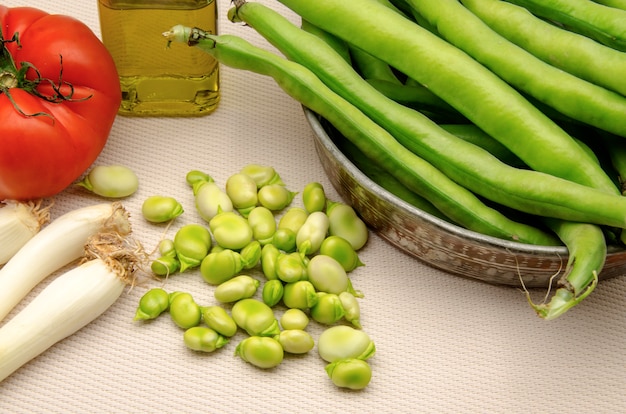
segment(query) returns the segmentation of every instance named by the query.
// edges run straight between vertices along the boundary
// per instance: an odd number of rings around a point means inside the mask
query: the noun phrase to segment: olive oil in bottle
[[[182,43],[172,43],[168,48],[167,41],[161,34],[177,24],[200,28],[211,33],[217,33],[217,9],[216,0],[98,0],[102,40],[114,59],[119,73],[122,92],[122,102],[119,113],[123,115],[148,116],[199,116],[211,113],[219,103],[219,79],[218,62],[208,54]]]

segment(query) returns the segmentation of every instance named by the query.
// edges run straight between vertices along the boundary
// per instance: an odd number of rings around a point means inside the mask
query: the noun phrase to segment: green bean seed
[[[309,319],[307,315],[303,310],[295,308],[291,308],[286,310],[283,314],[280,319],[280,323],[281,327],[285,330],[290,330],[294,329],[305,330],[309,323]]]
[[[164,239],[159,242],[158,249],[161,256],[163,256],[176,257],[177,253],[176,252],[176,248],[173,240],[169,239]]]
[[[329,229],[329,218],[324,212],[314,212],[309,214],[306,220],[297,233],[296,242],[297,250],[304,255],[308,255],[316,253],[319,249],[323,241],[326,237]]]
[[[258,204],[257,185],[252,177],[243,173],[237,173],[230,176],[225,183],[225,191],[231,200],[233,205],[244,217]]]
[[[244,261],[239,253],[229,249],[220,249],[222,250],[212,251],[202,260],[200,267],[200,272],[204,280],[211,285],[219,285],[231,279],[243,269],[244,265]]]
[[[207,326],[214,330],[221,335],[227,337],[231,337],[235,335],[238,328],[234,320],[225,309],[220,306],[212,305],[214,306],[202,307],[202,317]]]
[[[181,328],[186,329],[196,326],[200,323],[202,315],[200,306],[196,303],[191,294],[177,291],[169,294],[169,311],[171,318],[174,322],[177,325]]]
[[[260,368],[266,369],[276,367],[283,361],[284,355],[284,351],[279,342],[271,337],[251,336],[239,342],[234,354],[245,361]]]
[[[313,285],[317,291],[338,294],[349,289],[350,283],[346,272],[341,264],[332,257],[324,255],[317,255],[310,259],[307,268],[308,279]]]
[[[228,343],[229,339],[222,336],[217,332],[211,328],[200,326],[196,326],[190,328],[185,331],[183,337],[185,345],[191,350],[205,352],[212,352],[222,347]]]
[[[152,288],[145,293],[141,298],[133,320],[148,320],[155,319],[169,308],[169,295],[163,288]]]
[[[209,230],[203,226],[198,224],[187,224],[179,229],[176,233],[174,239],[174,244],[181,266],[180,271],[183,272],[188,269],[199,266],[210,250],[212,242]]]
[[[253,240],[247,245],[239,252],[245,269],[250,269],[256,266],[260,262],[261,258],[262,251],[262,247],[259,241]]]
[[[318,298],[317,303],[311,308],[310,313],[312,319],[321,324],[330,325],[334,324],[343,318],[345,314],[344,309],[338,295],[324,292],[318,292],[317,294]]]
[[[352,246],[354,250],[358,250],[364,246],[368,239],[368,230],[366,225],[356,213],[352,207],[346,204],[338,202],[330,202],[327,209],[327,213],[329,221],[329,234],[342,237],[348,241]]]
[[[240,172],[249,176],[256,182],[257,188],[261,188],[267,185],[273,184],[284,185],[283,181],[273,167],[259,165],[257,164],[249,164],[244,167]]]
[[[217,244],[225,248],[235,250],[240,250],[253,240],[253,233],[252,229],[245,218],[233,212],[223,212],[210,219],[209,226]]]
[[[234,209],[232,202],[226,193],[216,183],[211,181],[212,182],[199,182],[194,185],[195,202],[196,208],[199,214],[205,221],[210,222],[214,217],[223,212],[232,212]]]
[[[296,250],[296,234],[291,229],[287,228],[277,228],[272,238],[271,243],[278,248],[278,249],[288,253],[292,252]]]
[[[350,272],[356,268],[363,265],[356,251],[352,246],[352,244],[342,237],[335,235],[327,237],[322,243],[320,247],[319,254],[326,255],[332,257],[340,263],[346,272]]]
[[[179,260],[176,256],[162,256],[151,263],[151,269],[154,274],[162,277],[166,277],[177,272],[181,268],[181,264]]]
[[[284,292],[284,287],[282,281],[276,279],[268,280],[264,285],[262,291],[262,298],[264,303],[271,307],[275,306],[277,304],[282,300]]]
[[[261,260],[262,270],[265,276],[269,280],[279,279],[278,278],[276,270],[276,264],[277,260],[281,253],[276,246],[272,244],[268,244],[263,246],[261,254]]]
[[[273,211],[280,211],[287,207],[292,201],[296,194],[296,193],[288,190],[284,185],[276,184],[269,184],[260,188],[258,192],[258,198],[260,205],[261,205]]]
[[[366,332],[344,325],[337,325],[328,328],[318,337],[318,351],[321,358],[330,363],[340,360],[354,358],[365,360],[373,356],[375,352],[375,344]]]
[[[154,195],[156,196],[151,196],[145,199],[142,205],[142,215],[147,221],[155,223],[161,223],[169,221],[181,215],[184,211],[183,207],[175,198],[166,196]]]
[[[219,302],[226,303],[236,302],[242,299],[252,297],[256,292],[260,284],[259,280],[247,275],[239,275],[219,285],[214,291],[214,296]]]
[[[278,229],[282,229],[285,228],[290,229],[293,233],[297,234],[302,226],[306,221],[308,217],[308,213],[303,209],[299,207],[291,207],[285,212],[279,220],[278,225]]]
[[[285,352],[293,354],[304,354],[309,352],[314,346],[314,339],[309,333],[298,329],[291,330],[284,330],[280,332],[280,334],[274,337],[280,344]]]
[[[284,285],[283,302],[288,308],[294,308],[303,310],[311,308],[316,305],[318,298],[314,287],[311,282],[302,280],[292,283],[288,283]]]
[[[343,359],[327,365],[325,369],[329,377],[336,386],[344,388],[348,388],[354,390],[360,390],[365,388],[370,382],[372,375],[371,367],[365,360],[352,358],[350,359]]]
[[[282,253],[277,257],[276,264],[276,273],[279,279],[286,283],[291,283],[307,279],[307,266],[301,255],[297,252],[292,253]]]
[[[344,319],[351,323],[355,328],[361,329],[362,327],[360,323],[360,306],[354,294],[348,291],[344,292],[341,292],[338,296],[341,302],[344,312]]]
[[[326,195],[323,186],[318,182],[312,182],[307,184],[304,188],[302,195],[303,203],[306,211],[309,213],[317,211],[324,211],[326,207]]]
[[[252,298],[240,300],[233,305],[231,312],[232,317],[238,326],[252,336],[274,336],[278,334],[280,330],[277,320],[272,309],[263,302]]]
[[[266,207],[262,206],[257,206],[250,211],[247,218],[249,224],[252,229],[254,239],[258,240],[263,245],[270,243],[277,228],[277,224],[273,212]]]
[[[112,165],[108,166],[97,166],[90,170],[90,171],[78,185],[100,196],[112,198],[121,198],[129,196],[136,192],[139,184],[136,174],[130,168],[120,165]]]

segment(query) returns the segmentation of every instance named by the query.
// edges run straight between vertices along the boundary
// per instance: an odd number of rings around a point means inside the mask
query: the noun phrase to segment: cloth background
[[[440,412],[461,413],[616,412],[626,410],[626,277],[603,280],[592,295],[562,317],[549,323],[538,318],[528,305],[522,292],[516,288],[490,285],[440,272],[415,260],[374,235],[359,256],[366,265],[352,274],[353,284],[366,295],[360,302],[363,328],[377,344],[377,354],[370,360],[374,379],[361,393],[338,389],[328,379],[316,350],[303,357],[289,357],[273,370],[260,370],[233,356],[236,343],[245,336],[238,333],[225,348],[203,356],[184,348],[181,331],[165,316],[147,324],[132,321],[139,297],[157,281],[127,291],[104,315],[74,335],[62,341],[0,383],[0,412],[27,413],[228,413],[245,412],[274,413],[361,413]],[[172,236],[179,225],[201,221],[194,210],[192,195],[183,178],[191,168],[209,172],[220,185],[248,162],[274,166],[290,189],[298,191],[311,181],[322,182],[330,198],[338,199],[315,153],[312,133],[299,104],[282,92],[271,79],[221,66],[222,99],[218,110],[209,116],[195,119],[117,118],[108,143],[95,165],[123,164],[135,169],[141,182],[139,191],[123,202],[132,215],[135,236],[150,250],[162,235]],[[170,229],[145,223],[140,214],[142,200],[153,194],[175,195],[187,210]],[[26,5],[79,18],[100,34],[96,1],[8,0],[3,3],[10,7]],[[198,272],[170,277],[165,289],[189,291],[203,305],[215,303],[210,286],[203,282]],[[55,199],[54,217],[75,208],[103,201],[77,189],[69,189]],[[268,45],[251,29],[225,20],[230,2],[219,0],[219,32],[240,35],[263,47]],[[297,23],[300,19],[276,1],[262,0]],[[316,339],[322,328],[312,322],[309,330]]]

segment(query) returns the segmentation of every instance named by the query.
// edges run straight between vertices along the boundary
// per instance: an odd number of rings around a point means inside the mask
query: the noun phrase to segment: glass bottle
[[[211,113],[219,103],[219,73],[218,62],[208,54],[182,43],[172,43],[169,47],[162,34],[176,24],[199,28],[217,34],[217,0],[98,0],[102,40],[114,59],[119,73],[122,91],[122,103],[119,111],[120,115],[151,116],[199,116]]]

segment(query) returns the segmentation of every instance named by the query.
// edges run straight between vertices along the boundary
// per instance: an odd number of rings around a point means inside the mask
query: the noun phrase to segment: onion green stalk
[[[6,264],[15,253],[39,232],[42,227],[50,221],[50,209],[51,205],[42,208],[41,201],[25,203],[10,200],[0,203],[0,265]]]
[[[141,260],[141,249],[117,233],[99,233],[90,240],[85,248],[86,254],[83,262],[55,279],[34,298],[28,305],[5,324],[0,330],[0,382],[6,378],[22,366],[61,340],[73,334],[94,320],[114,304],[127,286],[132,284],[135,272]],[[64,244],[57,239],[57,244]]]
[[[131,230],[128,214],[120,202],[93,205],[71,211],[55,219],[32,238],[0,269],[0,321],[40,282],[53,272],[70,263],[83,257],[85,245],[90,237],[101,232],[108,233],[113,232],[123,235],[129,234]]]

